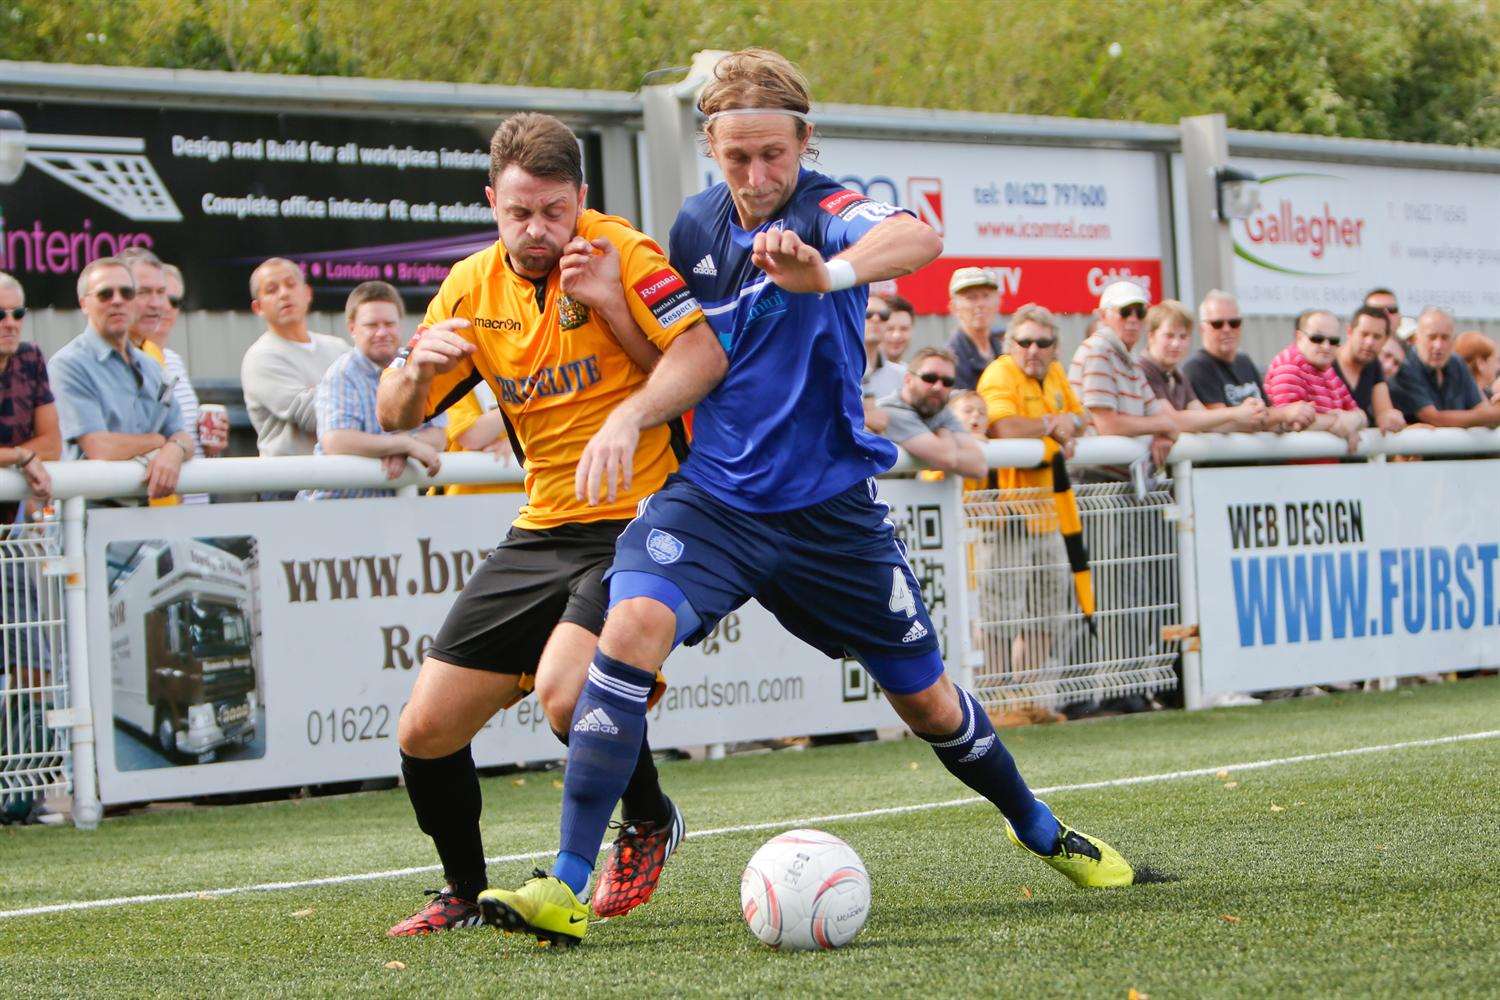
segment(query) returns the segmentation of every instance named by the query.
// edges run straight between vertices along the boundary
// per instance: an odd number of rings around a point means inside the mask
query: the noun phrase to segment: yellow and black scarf
[[[1093,583],[1076,499],[1066,467],[1064,454],[1061,446],[1050,436],[1043,439],[1045,451],[1044,465],[1051,465],[1053,500],[1059,530],[1066,548],[1076,599],[1091,633],[1097,634],[1093,618],[1095,607]]]

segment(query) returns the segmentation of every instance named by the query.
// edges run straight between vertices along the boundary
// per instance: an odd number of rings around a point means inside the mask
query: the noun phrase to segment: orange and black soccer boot
[[[685,826],[681,811],[667,798],[670,819],[664,823],[645,821],[618,825],[620,832],[610,851],[591,898],[592,913],[601,918],[621,916],[650,899],[658,884],[664,865],[685,836]]]
[[[441,890],[426,890],[424,894],[434,897],[415,913],[389,929],[388,936],[419,936],[449,930],[477,926],[482,923],[481,911],[476,902],[459,898],[449,887]]]

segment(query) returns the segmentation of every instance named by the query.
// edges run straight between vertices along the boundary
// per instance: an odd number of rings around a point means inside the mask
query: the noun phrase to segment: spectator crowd
[[[207,495],[177,495],[176,486],[185,462],[223,455],[229,446],[226,409],[202,406],[182,356],[167,344],[180,316],[185,290],[182,272],[145,248],[134,248],[89,262],[77,277],[77,295],[84,328],[49,359],[22,335],[27,310],[24,286],[13,276],[0,271],[0,467],[14,468],[25,477],[32,496],[24,503],[0,503],[0,528],[39,517],[51,501],[52,481],[44,462],[68,459],[139,462],[149,504],[203,503]],[[250,309],[267,327],[241,359],[241,388],[259,456],[350,455],[379,458],[388,480],[400,477],[411,461],[435,475],[444,451],[484,451],[503,463],[515,463],[493,393],[480,386],[442,416],[410,433],[386,433],[375,416],[379,375],[394,359],[403,341],[404,302],[396,288],[383,281],[366,281],[351,292],[344,308],[349,341],[308,330],[312,293],[300,267],[288,259],[270,258],[249,276]],[[391,495],[391,489],[262,492],[260,499],[318,499]],[[518,487],[450,487],[451,492],[508,491]]]
[[[1049,438],[1072,456],[1077,438],[1089,434],[1148,437],[1152,459],[1160,465],[1178,435],[1196,432],[1324,430],[1345,439],[1353,451],[1363,431],[1397,432],[1405,427],[1500,427],[1500,352],[1492,339],[1476,330],[1457,335],[1453,315],[1435,306],[1407,319],[1390,289],[1374,288],[1347,320],[1317,308],[1297,316],[1288,342],[1263,372],[1240,347],[1243,319],[1235,297],[1215,289],[1194,310],[1171,299],[1151,305],[1142,287],[1122,279],[1104,287],[1087,336],[1065,365],[1059,355],[1059,324],[1047,309],[1030,303],[1014,311],[1007,331],[1000,327],[1000,291],[989,270],[962,266],[949,279],[949,305],[955,328],[945,347],[910,351],[916,310],[889,285],[871,290],[865,317],[864,411],[867,428],[893,440],[929,471],[962,475],[973,486],[1013,481],[987,469],[979,444],[983,438]],[[221,407],[202,407],[182,357],[169,346],[185,293],[182,272],[141,247],[88,263],[76,281],[84,329],[49,360],[22,337],[26,291],[16,279],[0,272],[0,467],[14,467],[25,476],[33,494],[26,504],[0,506],[0,524],[35,514],[48,500],[51,484],[44,462],[67,458],[137,461],[152,504],[205,501],[207,497],[175,494],[182,464],[225,453],[229,430]],[[379,458],[389,479],[399,478],[410,461],[435,474],[445,451],[480,450],[512,463],[512,449],[492,393],[481,386],[434,422],[408,433],[385,433],[374,414],[379,375],[400,348],[405,310],[400,293],[384,281],[366,281],[351,292],[344,312],[349,341],[308,329],[312,290],[296,262],[272,257],[255,268],[249,279],[250,307],[266,328],[242,357],[241,387],[260,456],[351,455]],[[389,495],[390,490],[261,493],[264,499]],[[1130,470],[1105,467],[1084,470],[1083,481],[1123,481]]]

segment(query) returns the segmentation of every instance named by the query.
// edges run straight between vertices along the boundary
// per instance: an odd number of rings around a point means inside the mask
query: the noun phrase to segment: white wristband
[[[835,292],[847,289],[854,286],[858,281],[852,263],[845,259],[835,259],[826,262],[830,280],[830,291]]]

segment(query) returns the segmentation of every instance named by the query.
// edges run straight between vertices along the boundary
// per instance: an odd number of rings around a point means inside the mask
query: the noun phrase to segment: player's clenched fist
[[[616,301],[623,301],[620,254],[612,243],[603,237],[590,241],[576,236],[565,247],[559,262],[561,289],[571,298],[594,309],[601,310]]]
[[[477,346],[456,332],[470,326],[469,321],[461,318],[452,318],[427,327],[418,328],[418,339],[405,364],[415,377],[423,381],[430,380],[434,375],[451,371],[455,365],[476,350]]]
[[[752,263],[766,273],[776,285],[792,293],[823,293],[831,290],[831,279],[821,253],[815,248],[804,243],[795,232],[784,228],[756,234],[754,240],[752,254]]]

